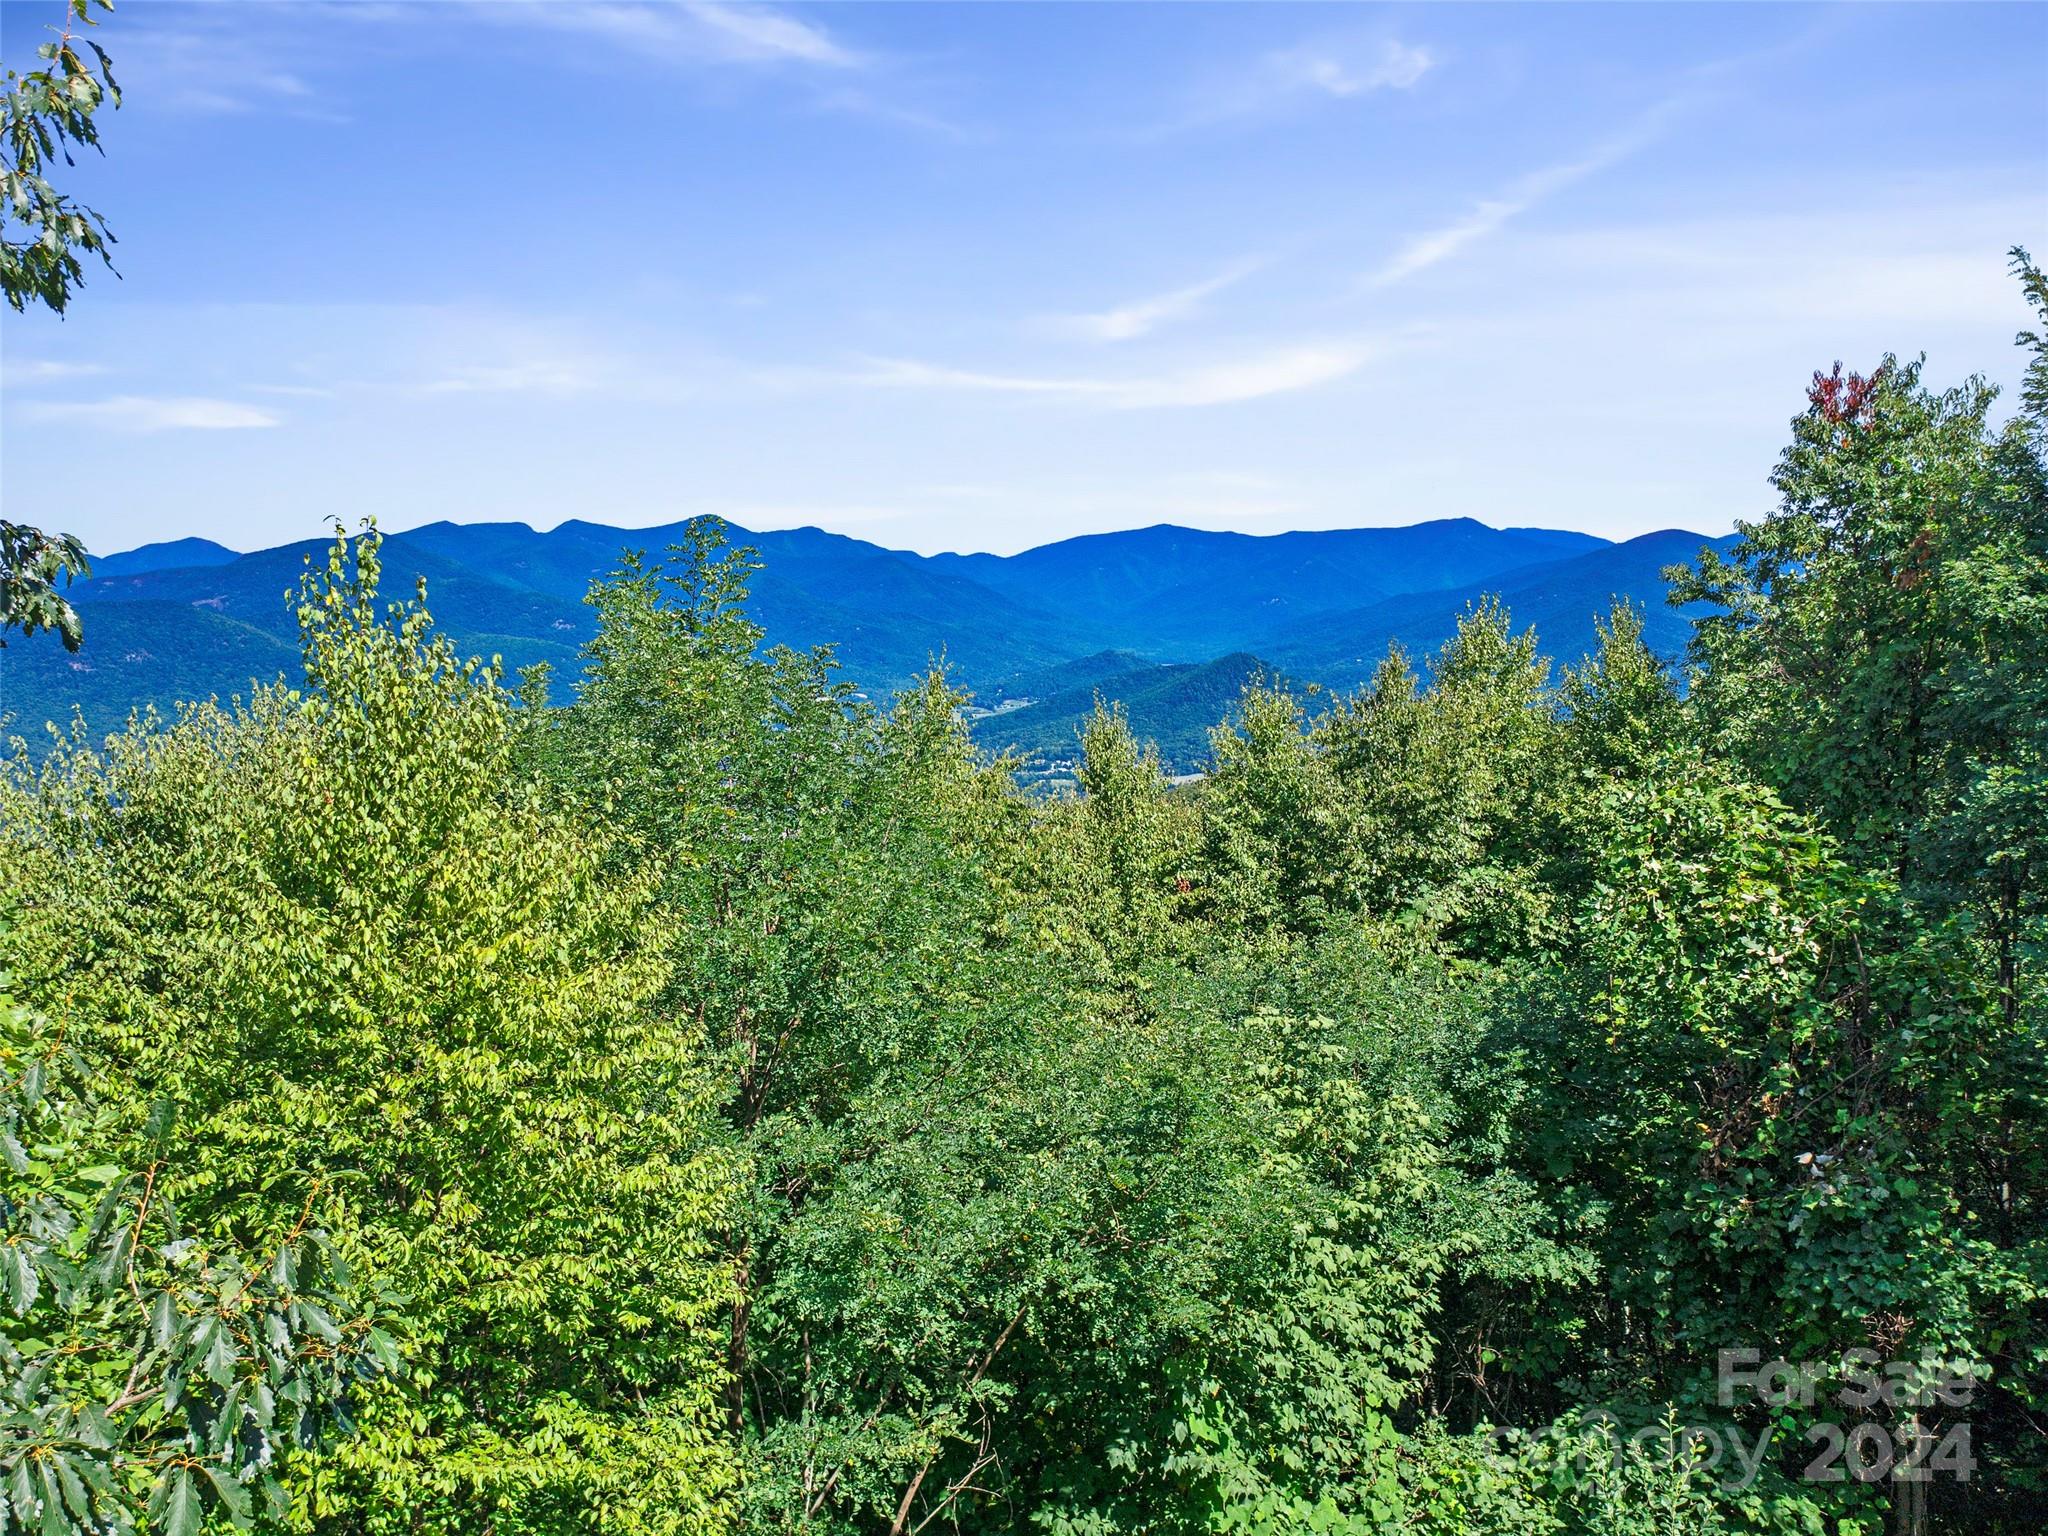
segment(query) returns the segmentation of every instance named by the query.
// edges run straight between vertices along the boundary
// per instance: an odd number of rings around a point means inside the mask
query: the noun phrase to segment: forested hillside
[[[1218,708],[1206,780],[1176,789],[1116,708],[1092,713],[1068,795],[1031,798],[973,740],[962,695],[936,671],[887,702],[861,697],[829,654],[765,643],[766,568],[708,521],[590,588],[553,536],[499,529],[534,612],[578,614],[575,662],[518,681],[449,640],[440,619],[501,626],[507,609],[429,539],[336,538],[279,614],[239,600],[187,611],[297,650],[305,679],[14,759],[0,783],[0,1154],[0,1532],[227,1530],[473,1536],[801,1531],[1641,1536],[2037,1533],[2048,1516],[2048,345],[2035,338],[2024,393],[2002,426],[1981,383],[1936,389],[1910,361],[1818,376],[1775,472],[1779,509],[1672,574],[1672,599],[1698,611],[1682,690],[1638,608],[1614,606],[1589,653],[1554,668],[1507,591],[1333,697],[1257,679]],[[1546,563],[1531,602],[1591,596],[1597,550]],[[1086,654],[1057,680],[1092,694],[1132,658]],[[868,572],[877,589],[970,578],[899,561]],[[139,605],[202,589],[189,571],[134,589]],[[1069,613],[1098,600],[1087,573],[1061,581]],[[2028,298],[2048,317],[2048,283],[2020,258]]]
[[[1142,663],[1036,694],[1021,708],[1006,709],[973,722],[972,735],[984,747],[1016,756],[1026,767],[1068,779],[1081,754],[1085,722],[1104,704],[1120,709],[1133,735],[1156,751],[1165,770],[1181,776],[1206,768],[1211,760],[1211,731],[1231,716],[1247,685],[1277,677],[1259,657],[1236,652],[1207,663]]]

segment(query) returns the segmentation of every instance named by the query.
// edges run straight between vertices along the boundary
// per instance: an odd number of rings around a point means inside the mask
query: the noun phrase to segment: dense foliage
[[[2048,352],[2036,348],[2017,415],[1994,429],[1987,387],[1932,392],[1913,363],[1818,376],[1777,475],[1782,508],[1674,577],[1674,601],[1709,604],[1683,684],[1617,604],[1593,654],[1556,672],[1502,604],[1476,604],[1435,655],[1389,654],[1365,686],[1334,697],[1255,677],[1212,735],[1207,778],[1176,787],[1120,709],[1100,707],[1073,746],[1075,793],[1032,796],[970,739],[965,698],[940,675],[880,706],[841,680],[831,653],[769,647],[747,604],[756,562],[706,522],[658,562],[632,557],[589,594],[598,624],[571,699],[458,654],[417,601],[386,602],[378,534],[338,539],[296,599],[307,680],[18,757],[0,785],[4,1243],[0,1248],[0,1530],[435,1532],[1587,1533],[2037,1531],[2048,1514],[2048,1068],[2041,831],[2048,826]],[[1728,1359],[1817,1363],[1814,1391],[1731,1391]],[[1892,1362],[1894,1390],[1854,1395],[1854,1369]]]
[[[54,38],[37,46],[41,66],[20,74],[9,68],[0,79],[0,296],[19,313],[32,301],[61,314],[85,276],[84,257],[97,257],[111,266],[107,247],[112,238],[100,216],[52,185],[47,174],[54,159],[70,163],[72,147],[98,148],[97,109],[121,101],[106,51],[76,29],[94,25],[92,9],[112,10],[111,0],[63,0],[65,26]]]
[[[54,187],[46,174],[53,159],[70,160],[72,146],[98,148],[97,109],[121,101],[106,52],[75,29],[94,25],[91,9],[111,10],[111,0],[64,0],[64,28],[37,49],[40,68],[0,71],[0,297],[18,313],[34,302],[62,315],[85,275],[84,257],[95,256],[112,266],[107,248],[112,238],[100,216]],[[54,629],[71,652],[81,645],[81,621],[61,588],[90,569],[85,549],[76,537],[0,519],[0,634]]]

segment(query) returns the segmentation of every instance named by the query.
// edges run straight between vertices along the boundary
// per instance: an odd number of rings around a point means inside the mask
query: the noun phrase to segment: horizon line
[[[1006,553],[989,550],[949,549],[926,551],[888,545],[813,523],[751,528],[721,513],[699,513],[667,522],[642,524],[612,524],[581,516],[567,516],[543,527],[524,519],[436,519],[397,529],[378,529],[386,538],[398,538],[436,528],[519,528],[542,538],[575,524],[620,533],[655,532],[682,528],[705,517],[713,518],[744,535],[814,533],[847,540],[889,554],[921,559],[982,557],[1007,560],[1064,545],[1158,531],[1260,540],[1305,536],[1407,531],[1446,524],[1468,524],[1497,533],[1568,534],[1610,549],[1668,533],[1714,539],[1726,536],[1670,525],[1619,539],[1578,529],[1537,524],[1493,524],[1467,514],[1421,519],[1408,523],[1360,524],[1326,528],[1293,528],[1262,532],[1198,527],[1166,520],[1071,535]],[[243,550],[200,534],[184,534],[112,550],[87,552],[96,561],[187,543],[203,543],[241,558],[331,539],[332,531]],[[353,540],[363,531],[361,526],[345,535]]]

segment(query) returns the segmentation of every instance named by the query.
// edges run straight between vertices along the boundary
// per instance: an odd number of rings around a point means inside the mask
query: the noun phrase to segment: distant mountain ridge
[[[242,558],[238,552],[204,538],[188,537],[177,540],[148,544],[126,551],[94,559],[92,575],[101,579],[161,570],[220,565]]]
[[[1069,539],[1011,556],[941,555],[929,558],[1013,599],[1085,623],[1104,625],[1112,616],[1122,645],[1209,656],[1278,625],[1357,605],[1364,599],[1455,587],[1531,564],[1599,547],[1607,542],[1586,534],[1542,529],[1494,529],[1467,517],[1400,527],[1254,535],[1188,529],[1167,525]]]
[[[983,742],[1057,756],[1098,689],[1125,700],[1141,733],[1156,733],[1170,763],[1183,766],[1203,751],[1208,728],[1252,669],[1345,687],[1367,675],[1392,640],[1421,655],[1435,649],[1468,604],[1496,592],[1554,655],[1572,660],[1592,643],[1593,621],[1618,596],[1646,609],[1653,646],[1673,654],[1683,646],[1691,616],[1666,608],[1659,569],[1720,541],[1670,530],[1617,544],[1562,529],[1498,528],[1463,517],[1399,527],[1252,535],[1160,526],[1068,539],[1013,555],[920,555],[813,528],[753,532],[727,524],[728,541],[760,552],[748,611],[774,644],[835,647],[849,679],[876,695],[903,686],[942,657],[959,681],[1005,711],[976,725]],[[237,692],[297,670],[296,623],[288,595],[324,540],[241,554],[196,537],[106,555],[71,594],[86,623],[86,647],[74,657],[41,636],[0,649],[0,715],[29,735],[79,709],[95,734],[118,726],[132,708]],[[466,651],[500,655],[511,668],[550,663],[565,696],[595,622],[583,595],[631,549],[657,560],[687,524],[631,530],[574,519],[542,532],[520,523],[432,524],[386,537],[383,576],[388,596],[408,595],[423,578],[437,623]]]
[[[1558,662],[1574,662],[1597,647],[1596,619],[1604,618],[1618,599],[1633,602],[1644,613],[1644,639],[1654,653],[1671,660],[1682,654],[1701,607],[1673,608],[1664,599],[1663,568],[1695,560],[1704,546],[1726,550],[1736,537],[1710,538],[1677,530],[1663,530],[1564,559],[1544,563],[1444,591],[1410,592],[1357,609],[1328,614],[1256,638],[1262,653],[1286,670],[1344,689],[1366,681],[1392,644],[1399,644],[1418,664],[1441,645],[1458,616],[1491,596],[1502,601],[1518,630],[1534,627],[1542,651]]]

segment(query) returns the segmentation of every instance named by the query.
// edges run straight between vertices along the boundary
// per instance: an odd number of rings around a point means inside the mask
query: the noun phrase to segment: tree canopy
[[[1212,733],[1205,777],[1175,783],[1122,709],[1099,704],[1076,741],[1076,792],[1033,796],[970,739],[966,698],[943,669],[881,703],[846,684],[831,652],[768,647],[747,606],[757,559],[705,520],[665,553],[629,552],[589,593],[598,628],[573,679],[466,656],[433,625],[427,590],[392,599],[375,524],[342,530],[293,592],[301,675],[10,755],[0,780],[0,1536],[240,1530],[349,1536],[712,1536],[722,1532],[1431,1536],[1854,1536],[2037,1532],[2048,1522],[2048,849],[2048,279],[2017,249],[2013,270],[2041,321],[2012,414],[1982,379],[1937,389],[1916,360],[1817,373],[1774,476],[1779,507],[1671,576],[1673,601],[1710,606],[1683,661],[1651,652],[1641,611],[1616,603],[1593,655],[1555,660],[1498,600],[1474,604],[1435,655],[1389,654],[1365,686],[1337,697],[1256,675]],[[6,296],[61,312],[110,235],[42,177],[116,96],[104,55],[66,33],[6,92]],[[76,542],[0,523],[0,627],[79,633],[58,586],[84,563]],[[1776,1391],[1741,1390],[1730,1361],[1765,1362]]]

